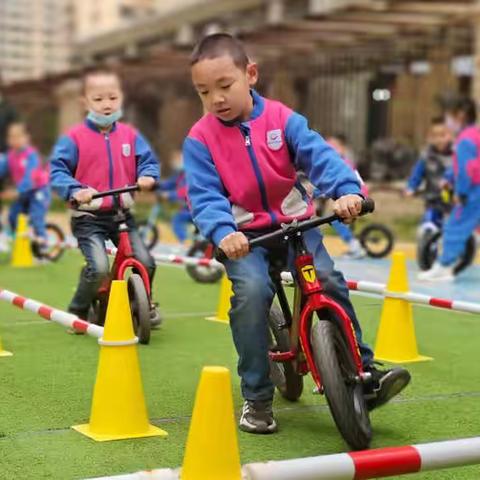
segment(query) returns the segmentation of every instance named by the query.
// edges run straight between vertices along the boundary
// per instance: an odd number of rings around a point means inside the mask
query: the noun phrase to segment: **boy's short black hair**
[[[469,124],[475,123],[477,118],[477,112],[476,105],[475,101],[470,98],[466,97],[461,97],[454,100],[451,104],[447,106],[447,111],[454,112],[454,113],[463,112],[466,118],[466,122]]]
[[[431,118],[430,125],[431,126],[445,125],[445,118],[442,116],[435,116]]]
[[[106,66],[94,66],[90,67],[83,71],[81,79],[82,84],[81,91],[83,95],[86,90],[86,86],[88,78],[94,76],[101,75],[114,76],[118,79],[121,89],[122,87],[122,82],[120,74],[115,70]]]
[[[203,37],[197,44],[193,50],[190,61],[190,65],[192,66],[204,59],[212,59],[227,55],[231,57],[235,65],[240,69],[245,70],[249,62],[249,60],[244,47],[242,43],[231,35],[227,33],[216,33]]]

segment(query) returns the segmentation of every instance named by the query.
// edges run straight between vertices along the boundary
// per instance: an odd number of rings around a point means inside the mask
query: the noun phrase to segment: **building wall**
[[[75,33],[76,40],[81,41],[97,35],[106,33],[122,27],[130,21],[146,16],[158,7],[157,0],[83,0],[79,1],[75,1],[74,15],[75,21]]]
[[[49,73],[53,74],[65,71],[69,67],[72,24],[72,13],[70,0],[0,0],[0,71],[5,82],[34,78],[39,78]]]

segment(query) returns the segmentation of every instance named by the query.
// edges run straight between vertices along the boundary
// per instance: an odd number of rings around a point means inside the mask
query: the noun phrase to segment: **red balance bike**
[[[134,258],[133,251],[129,236],[129,228],[126,221],[126,212],[120,205],[120,194],[140,190],[137,185],[122,188],[109,190],[97,193],[92,196],[92,200],[112,195],[116,209],[113,221],[118,225],[119,237],[116,254],[108,277],[100,287],[90,309],[88,321],[100,325],[104,324],[112,280],[120,280],[127,279],[128,292],[134,330],[141,344],[149,344],[151,329],[150,311],[151,307],[151,287],[148,273],[144,265]]]
[[[348,445],[355,450],[368,448],[372,435],[368,411],[364,397],[364,385],[371,380],[371,375],[363,371],[360,353],[351,320],[342,307],[324,293],[322,284],[316,274],[313,257],[306,247],[303,237],[305,231],[340,219],[336,214],[325,217],[290,223],[275,231],[250,240],[250,247],[262,246],[270,250],[270,276],[275,286],[280,307],[273,303],[269,317],[269,325],[271,333],[270,358],[272,380],[282,396],[291,401],[295,401],[301,396],[303,389],[303,376],[310,372],[316,385],[316,393],[325,394],[333,418],[340,433]],[[293,311],[290,307],[282,282],[281,273],[284,269],[288,246],[294,247],[295,259]],[[362,204],[362,215],[374,211],[374,202],[368,198]],[[221,251],[219,260],[225,258]]]

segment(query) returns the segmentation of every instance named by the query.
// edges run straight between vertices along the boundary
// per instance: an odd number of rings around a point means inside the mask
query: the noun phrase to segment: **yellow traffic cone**
[[[241,480],[241,468],[237,436],[237,431],[234,414],[231,382],[229,370],[223,367],[204,367],[202,373],[196,396],[181,473],[180,480]]]
[[[218,304],[216,316],[212,317],[207,317],[207,320],[219,322],[224,323],[229,323],[229,315],[228,315],[230,308],[230,300],[233,294],[232,284],[225,273],[222,278],[220,290],[220,296]]]
[[[28,232],[28,220],[27,216],[19,213],[17,221],[17,227],[14,242],[11,263],[11,267],[29,267],[33,266],[33,259]]]
[[[418,351],[413,318],[412,307],[408,301],[401,299],[386,297],[384,301],[382,311],[380,323],[377,335],[375,350],[375,359],[382,360],[393,363],[403,363],[423,361],[433,359],[420,355]],[[409,291],[407,269],[405,255],[403,252],[395,252],[392,256],[392,265],[386,291],[394,293],[403,293]]]
[[[3,349],[1,338],[0,339],[0,357],[6,357],[14,355],[11,352],[4,350]]]
[[[122,280],[112,281],[103,337],[99,340],[100,352],[96,381],[94,390],[89,424],[79,425],[71,427],[96,441],[103,441],[163,435],[167,435],[166,432],[150,424],[148,420],[139,365],[137,347],[138,339],[134,336],[126,282]]]

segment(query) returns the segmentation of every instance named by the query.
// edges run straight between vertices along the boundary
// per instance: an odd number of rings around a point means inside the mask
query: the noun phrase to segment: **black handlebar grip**
[[[365,215],[374,212],[375,208],[375,203],[373,199],[371,198],[366,198],[362,201],[362,205],[360,215]]]
[[[220,247],[216,247],[214,251],[214,257],[217,261],[222,263],[228,259],[227,255],[225,253]]]

